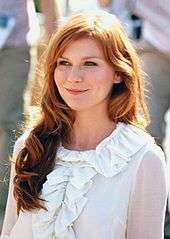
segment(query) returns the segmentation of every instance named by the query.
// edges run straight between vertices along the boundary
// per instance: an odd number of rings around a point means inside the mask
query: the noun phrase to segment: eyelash
[[[68,61],[62,60],[57,63],[58,67],[59,65],[70,66],[70,63]],[[99,65],[95,62],[91,61],[87,61],[83,63],[87,66],[95,66]]]
[[[90,62],[90,66],[95,66],[99,65],[95,62],[91,61],[88,61],[84,62],[89,64]]]
[[[61,60],[57,62],[57,66],[62,65],[68,66],[68,63],[70,63],[64,60]]]

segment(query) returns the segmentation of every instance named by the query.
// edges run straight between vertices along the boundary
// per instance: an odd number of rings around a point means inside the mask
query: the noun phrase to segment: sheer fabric
[[[96,150],[80,151],[73,151],[65,149],[61,146],[57,155],[60,159],[53,170],[48,176],[42,190],[42,197],[48,198],[48,212],[46,215],[43,211],[31,212],[21,212],[18,218],[16,214],[16,204],[12,194],[12,179],[14,174],[14,164],[12,163],[10,188],[4,224],[1,239],[5,239],[5,236],[10,239],[22,239],[24,230],[24,239],[36,239],[40,237],[42,239],[52,238],[84,239],[90,238],[97,239],[110,239],[114,238],[119,239],[163,239],[163,231],[165,211],[167,196],[166,166],[163,153],[150,136],[134,126],[124,124],[120,123],[112,134],[97,146]],[[18,140],[15,146],[14,155],[17,155],[19,149],[23,147],[24,141],[28,134],[28,132]],[[60,200],[59,195],[68,195]],[[60,194],[56,194],[59,189]]]

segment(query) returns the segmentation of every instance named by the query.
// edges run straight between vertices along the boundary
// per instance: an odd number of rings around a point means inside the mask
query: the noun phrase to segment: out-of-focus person
[[[25,93],[28,84],[28,75],[30,67],[30,48],[36,45],[40,35],[40,29],[35,9],[34,0],[28,0],[22,1],[16,0],[10,0],[6,1],[0,1],[0,74],[0,211],[3,218],[8,191],[8,179],[9,165],[8,160],[12,150],[14,141],[16,140],[16,132],[21,131],[23,127],[24,121],[23,97]],[[54,11],[53,4],[53,0],[49,0],[47,6],[47,1],[41,1],[42,8],[45,14],[44,22],[45,30],[43,36],[46,42],[53,29],[51,22],[55,22],[53,11]]]
[[[13,131],[21,129],[23,122],[23,96],[27,81],[29,69],[30,56],[29,54],[30,46],[36,42],[39,32],[38,22],[36,16],[33,1],[7,0],[9,1],[0,1],[0,18],[1,30],[0,69],[0,208],[3,213],[5,207],[7,196],[8,184],[7,180],[8,166],[8,158],[11,153],[12,147],[15,140],[15,135]]]
[[[98,6],[102,9],[112,14],[116,14],[122,23],[125,30],[127,31],[128,35],[131,39],[138,40],[140,39],[142,31],[142,19],[138,17],[138,16],[134,14],[134,10],[135,6],[136,6],[135,1],[131,1],[123,0],[122,1],[116,0],[98,0]]]
[[[162,145],[165,135],[166,124],[165,119],[165,115],[169,108],[170,104],[170,46],[169,42],[170,36],[170,5],[168,0],[162,1],[154,0],[150,1],[142,0],[136,4],[135,11],[142,18],[144,22],[143,33],[142,32],[143,37],[137,46],[138,46],[140,55],[144,70],[147,74],[149,78],[148,80],[150,85],[149,95],[149,99],[148,99],[151,117],[151,123],[149,127],[152,134],[157,140]]]
[[[42,0],[36,1],[36,2],[38,6],[38,9],[37,9],[39,17],[39,21],[41,32],[40,37],[37,43],[31,50],[31,67],[29,77],[29,83],[27,86],[27,90],[25,96],[25,101],[24,108],[26,123],[29,119],[30,115],[30,111],[32,111],[34,106],[37,106],[39,103],[41,95],[42,83],[42,79],[36,73],[37,67],[37,63],[39,60],[45,49],[46,48],[53,33],[58,27],[58,23],[59,19],[61,16],[61,10],[59,7],[59,1],[57,0],[52,0],[46,1]]]

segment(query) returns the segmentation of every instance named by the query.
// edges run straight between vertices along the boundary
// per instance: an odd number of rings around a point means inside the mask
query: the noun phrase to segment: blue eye
[[[87,66],[95,66],[99,65],[95,62],[91,61],[88,61],[84,62],[84,65]]]

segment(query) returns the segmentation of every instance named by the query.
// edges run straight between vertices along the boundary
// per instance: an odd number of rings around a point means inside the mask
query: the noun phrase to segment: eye
[[[88,61],[84,62],[84,65],[87,66],[95,66],[99,65],[95,62],[91,61]]]
[[[61,66],[59,65],[66,66],[70,66],[70,63],[68,61],[64,60],[61,60],[57,61],[57,66]]]

